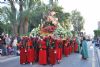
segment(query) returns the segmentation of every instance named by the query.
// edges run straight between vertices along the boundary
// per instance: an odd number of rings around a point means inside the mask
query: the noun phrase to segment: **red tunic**
[[[56,44],[56,56],[57,60],[61,60],[62,56],[62,48],[58,47],[62,44],[60,44],[61,40],[57,40],[55,46]]]
[[[33,44],[31,39],[29,39],[27,43],[27,46],[32,46]]]
[[[41,47],[40,45],[39,56],[39,64],[47,64],[47,60],[46,47],[46,42],[43,40],[41,40],[40,43]]]
[[[72,42],[70,45],[70,53],[72,53],[74,49],[74,44]]]
[[[27,53],[25,49],[26,48],[20,47],[20,64],[26,63],[27,61]]]
[[[68,45],[69,53],[70,54],[71,54],[73,50],[73,47],[71,42],[69,46]]]
[[[49,63],[53,65],[56,63],[56,52],[54,48],[49,48]]]
[[[28,53],[27,51],[28,55],[28,58],[27,59],[29,63],[34,62],[35,61],[35,57],[34,52],[35,54],[34,48],[28,49]]]
[[[67,41],[64,46],[64,55],[67,56],[68,56],[69,52],[68,45],[69,42]]]
[[[74,44],[75,42],[74,47],[74,52],[77,52],[78,50],[78,44],[75,39]]]
[[[34,47],[35,54],[34,52],[35,57],[35,61],[38,62],[39,56],[39,52],[38,41],[39,41],[38,37],[36,37],[32,38],[32,39]]]
[[[50,42],[51,47],[49,47],[49,63],[53,65],[56,63],[56,56],[55,43],[54,41],[51,37]]]
[[[28,47],[27,53],[28,57],[27,56],[27,61],[30,63],[35,61],[35,51],[33,47],[32,46],[33,44],[31,39],[29,39],[27,43]]]

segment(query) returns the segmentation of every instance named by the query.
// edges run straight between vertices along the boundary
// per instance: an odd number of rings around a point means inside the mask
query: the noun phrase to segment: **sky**
[[[71,11],[76,9],[82,13],[80,14],[84,17],[85,21],[84,27],[86,32],[86,34],[92,34],[93,36],[93,30],[97,29],[98,27],[98,21],[100,21],[100,0],[59,0],[59,4],[65,9],[63,10],[67,12],[71,12]]]
[[[84,28],[86,30],[83,30],[87,33],[85,34],[92,34],[93,36],[93,30],[97,29],[98,27],[98,21],[100,21],[100,0],[59,0],[59,5],[63,7],[65,12],[71,12],[73,10],[78,9],[76,10],[80,11],[81,15],[84,17],[85,21]],[[49,1],[47,0],[43,0],[47,3]],[[0,1],[4,1],[5,0],[0,0]]]
[[[65,12],[70,12],[71,14],[71,11],[77,9],[81,14],[84,18],[85,19],[84,30],[85,28],[84,32],[85,31],[87,35],[94,35],[94,32],[93,31],[97,29],[98,29],[98,21],[100,21],[100,0],[57,0],[59,1],[59,5],[63,7]],[[47,0],[42,0],[46,3],[49,1]]]

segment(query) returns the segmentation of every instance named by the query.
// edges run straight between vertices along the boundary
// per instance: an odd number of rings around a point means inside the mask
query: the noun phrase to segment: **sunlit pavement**
[[[22,65],[19,64],[19,57],[8,58],[10,59],[8,61],[7,59],[1,62],[0,63],[0,67],[99,67],[98,58],[97,57],[96,50],[94,48],[92,43],[90,42],[88,42],[88,46],[89,50],[88,48],[89,54],[89,58],[87,60],[83,60],[81,59],[81,55],[77,53],[74,53],[70,55],[67,57],[63,57],[63,58],[60,64],[57,64],[53,66],[49,65],[39,65],[38,63],[34,63],[33,65],[28,64]]]
[[[0,61],[4,60],[9,58],[16,57],[15,55],[11,55],[3,56],[0,55]]]
[[[96,55],[99,67],[100,67],[100,51],[99,47],[95,47],[95,50],[97,55]]]

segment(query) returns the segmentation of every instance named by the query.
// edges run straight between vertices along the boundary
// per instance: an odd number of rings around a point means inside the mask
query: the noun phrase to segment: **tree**
[[[53,5],[58,3],[58,0],[49,0],[49,4],[52,8]]]
[[[21,0],[19,2],[20,10],[19,8],[20,14],[19,13],[20,17],[20,24],[19,28],[20,26],[19,33],[22,34],[26,34],[28,31],[29,26],[28,28],[29,25],[29,21],[31,21],[28,19],[32,18],[30,16],[34,10],[36,10],[37,7],[41,5],[41,0],[23,0],[25,1]]]
[[[5,7],[2,7],[3,12],[2,15],[2,21],[5,25],[9,24],[10,24],[11,27],[10,28],[11,32],[12,30],[13,35],[19,34],[18,33],[18,25],[17,18],[16,14],[17,16],[15,5],[14,6],[15,2],[13,0],[9,0],[9,4],[8,2],[9,5]],[[10,25],[8,25],[8,26],[9,26]]]
[[[41,24],[43,19],[43,15],[47,13],[48,11],[49,10],[47,5],[43,4],[41,6],[35,7],[37,8],[30,13],[30,17],[29,21],[30,19],[30,24],[34,25],[33,26],[33,27],[37,27],[40,23]]]
[[[7,12],[9,11],[10,15],[9,16],[11,17],[10,20],[12,24],[12,30],[13,28],[12,32],[13,30],[13,35],[19,34],[18,33],[18,23],[16,17],[17,13],[15,12],[17,12],[14,4],[14,0],[9,0],[9,2],[11,6],[11,12],[9,9]]]
[[[68,30],[70,29],[70,25],[71,25],[69,18],[70,18],[70,13],[65,13],[63,12],[63,8],[60,6],[58,6],[58,0],[49,0],[49,5],[50,3],[51,7],[50,9],[56,12],[56,17],[58,17],[58,20],[59,22],[62,26],[63,27]]]
[[[10,34],[11,34],[12,29],[11,31],[12,27],[11,29],[11,25],[8,21],[7,23],[7,16],[5,15],[7,15],[4,10],[4,8],[0,7],[0,34],[3,32]]]
[[[79,11],[75,10],[73,10],[71,14],[71,16],[70,20],[72,23],[74,30],[74,31],[79,32],[83,29],[84,21],[84,20]]]
[[[30,30],[28,29],[32,27],[36,27],[43,22],[41,22],[43,19],[43,15],[49,11],[50,10],[49,5],[47,5],[41,2],[41,0],[9,0],[9,6],[11,7],[5,7],[3,10],[5,14],[4,15],[6,16],[2,16],[6,18],[6,22],[8,23],[9,21],[9,23],[12,27],[13,35],[18,34],[18,33],[21,34],[25,34]],[[57,20],[61,23],[64,23],[64,26],[66,23],[66,26],[63,27],[68,27],[69,29],[69,19],[68,21],[70,14],[68,13],[64,13],[61,6],[60,8],[57,4],[58,0],[52,0],[53,2],[52,9],[57,12],[57,13],[56,17],[57,16],[59,20]],[[17,12],[17,7],[16,9],[15,4],[16,2],[19,6],[19,10]]]
[[[69,30],[70,28],[71,23],[70,22],[69,17],[70,19],[70,13],[66,12],[68,13],[64,12],[63,13],[63,8],[62,7],[57,5],[58,4],[54,4],[52,10],[54,10],[56,13],[56,17],[58,17],[58,20],[61,25],[66,29]]]
[[[100,37],[100,30],[94,30],[94,33],[95,37]]]
[[[3,11],[5,12],[7,17],[6,16],[7,22],[10,21],[12,27],[13,35],[15,35],[19,33],[22,34],[26,34],[28,31],[29,22],[28,24],[29,20],[27,20],[31,17],[29,17],[34,10],[35,10],[37,6],[39,6],[41,2],[39,1],[41,0],[19,0],[13,1],[15,0],[9,0],[9,4],[10,8],[9,7],[5,7]],[[18,4],[20,9],[19,10],[17,13],[17,8],[15,8],[15,3],[17,3]]]

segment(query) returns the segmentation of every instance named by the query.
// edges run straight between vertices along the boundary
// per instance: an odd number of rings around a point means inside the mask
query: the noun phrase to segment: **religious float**
[[[40,23],[38,27],[33,29],[30,34],[30,36],[33,36],[34,34],[34,36],[38,34],[41,36],[56,36],[57,37],[62,36],[62,38],[64,38],[68,36],[70,36],[71,38],[72,34],[69,30],[63,28],[59,22],[58,23],[58,18],[54,15],[56,15],[56,12],[52,10],[53,11],[49,11],[48,14],[44,15],[42,20],[41,21],[41,25]]]

